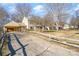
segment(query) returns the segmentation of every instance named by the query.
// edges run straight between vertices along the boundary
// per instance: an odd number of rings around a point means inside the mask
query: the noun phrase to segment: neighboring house
[[[66,24],[65,24],[63,28],[64,29],[69,29],[70,27],[70,25]]]
[[[79,25],[75,25],[74,27],[75,29],[79,29]]]

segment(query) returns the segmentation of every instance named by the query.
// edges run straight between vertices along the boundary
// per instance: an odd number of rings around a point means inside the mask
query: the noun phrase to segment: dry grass
[[[63,30],[59,31],[49,32],[43,32],[46,33],[57,36],[61,37],[65,37],[77,39],[79,38],[79,30]],[[77,33],[78,33],[78,34],[77,35]]]

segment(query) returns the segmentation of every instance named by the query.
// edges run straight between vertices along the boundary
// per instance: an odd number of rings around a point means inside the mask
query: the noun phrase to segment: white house
[[[25,24],[27,29],[29,29],[29,24],[30,26],[29,21],[27,17],[24,17],[22,23]]]
[[[63,28],[64,29],[69,29],[71,27],[67,24],[65,24]]]
[[[31,29],[35,30],[40,29],[41,26],[39,25],[35,25],[30,23],[30,20],[26,17],[24,17],[22,21],[22,23],[26,25],[26,29]]]

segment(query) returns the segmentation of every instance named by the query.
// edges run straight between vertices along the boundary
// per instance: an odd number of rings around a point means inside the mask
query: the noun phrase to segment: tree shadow
[[[13,48],[12,44],[11,43],[11,39],[10,34],[7,35],[8,39],[8,48],[10,52],[11,53],[6,56],[11,55],[12,56],[16,54],[14,49]]]
[[[2,49],[4,44],[5,38],[4,40],[5,34],[6,33],[3,33],[0,39],[0,56],[2,56]]]
[[[22,49],[24,56],[27,56],[27,54],[24,46],[20,41],[16,34],[14,32],[13,34],[16,39],[16,40],[22,48]]]
[[[7,37],[8,37],[8,48],[10,52],[10,53],[5,56],[7,56],[11,55],[12,56],[16,54],[16,51],[20,50],[21,48],[23,51],[24,56],[27,56],[25,49],[25,47],[29,44],[23,45],[21,44],[23,43],[21,43],[15,33],[14,36],[16,40],[20,45],[21,47],[16,50],[14,50],[14,49],[11,42],[11,37],[9,33]]]
[[[15,51],[15,52],[23,48],[21,47],[16,50]],[[7,56],[11,55],[11,53],[10,53],[5,56]],[[27,44],[22,47],[25,47],[29,44]],[[15,55],[15,54],[14,53],[14,55]]]

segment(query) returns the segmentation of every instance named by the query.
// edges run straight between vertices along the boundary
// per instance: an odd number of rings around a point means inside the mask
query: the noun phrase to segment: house
[[[22,21],[22,23],[26,25],[26,29],[37,30],[50,30],[55,29],[55,26],[54,25],[52,26],[43,25],[39,24],[41,25],[37,24],[38,25],[31,23],[30,19],[29,19],[26,17],[24,17]]]
[[[3,26],[4,31],[10,32],[15,31],[26,31],[26,29],[37,30],[50,30],[55,29],[55,26],[51,26],[41,25],[37,24],[37,25],[31,23],[29,19],[26,17],[24,17],[22,21],[23,22],[17,23],[19,22],[12,21],[8,23]]]
[[[12,21],[8,23],[3,26],[4,31],[8,32],[15,31],[23,31],[25,28],[26,27],[25,24],[21,23],[18,23],[14,21]]]
[[[31,23],[29,19],[26,17],[24,17],[22,23],[25,24],[26,28],[26,29],[37,30],[41,29],[41,25],[36,25]]]
[[[26,27],[28,29],[30,29],[30,23],[27,17],[24,17],[22,21],[23,25],[24,23]]]
[[[69,29],[70,27],[70,25],[66,24],[65,24],[63,28],[64,29]]]

